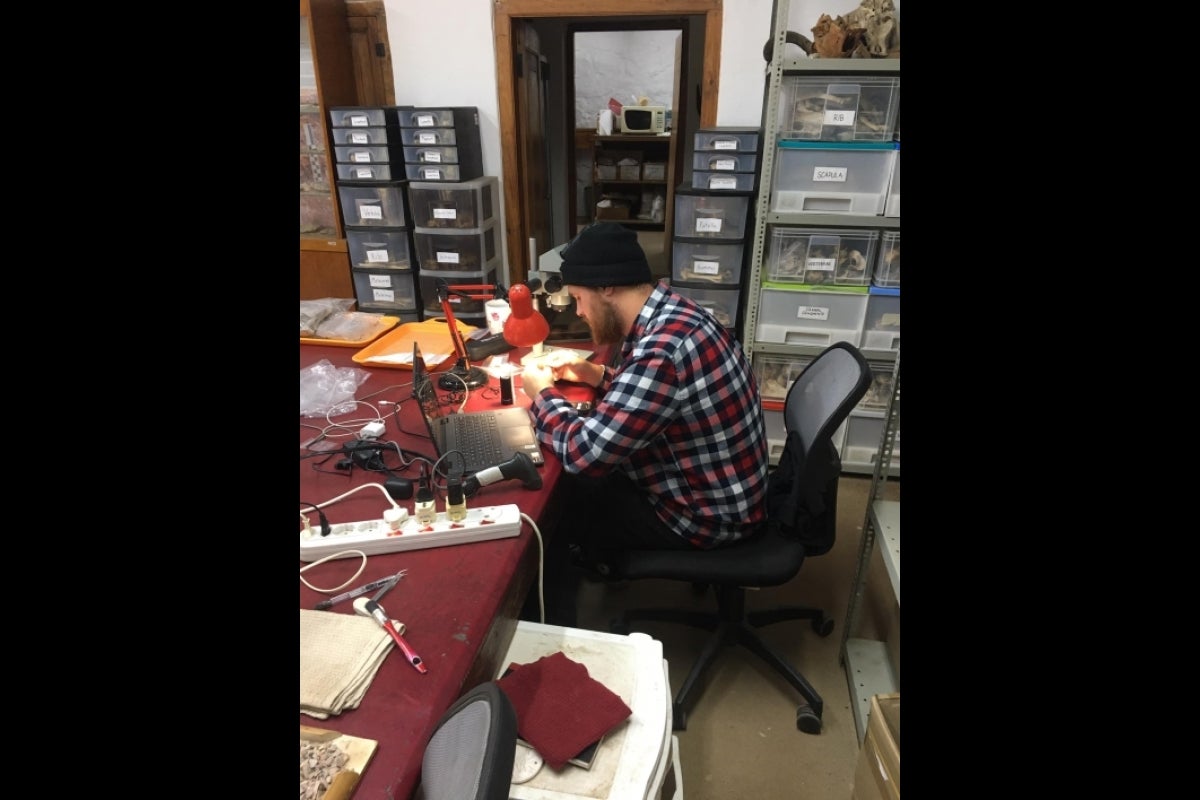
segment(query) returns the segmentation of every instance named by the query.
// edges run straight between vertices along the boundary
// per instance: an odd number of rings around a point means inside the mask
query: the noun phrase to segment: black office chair
[[[444,713],[426,746],[422,762],[421,781],[415,796],[419,800],[507,800],[511,786],[517,735],[517,717],[510,700],[495,682],[484,682],[465,694]]]
[[[856,347],[842,342],[826,348],[804,369],[786,395],[784,417],[787,439],[779,464],[768,476],[767,526],[751,540],[706,551],[627,551],[615,557],[605,570],[611,579],[657,578],[692,582],[694,586],[716,590],[717,614],[677,609],[631,609],[612,623],[612,630],[626,634],[636,620],[679,622],[712,632],[679,690],[673,704],[674,728],[685,731],[688,711],[699,692],[698,683],[724,646],[741,644],[760,657],[784,677],[806,700],[797,708],[797,727],[812,735],[821,731],[822,699],[807,679],[762,640],[755,628],[788,620],[807,619],[822,638],[832,633],[833,623],[820,608],[790,607],[746,612],[746,589],[781,585],[795,578],[807,556],[821,555],[831,549],[836,537],[836,503],[841,464],[832,436],[871,385],[870,366]]]

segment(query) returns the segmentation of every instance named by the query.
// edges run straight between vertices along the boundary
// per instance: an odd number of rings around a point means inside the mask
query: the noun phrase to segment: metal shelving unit
[[[809,357],[819,354],[825,348],[813,345],[755,342],[760,313],[760,293],[769,252],[772,226],[855,228],[899,231],[901,218],[857,214],[788,212],[770,211],[771,193],[780,132],[780,95],[785,75],[814,74],[881,76],[899,76],[900,59],[819,59],[774,57],[768,67],[765,83],[762,122],[763,131],[759,187],[755,201],[754,228],[749,244],[751,251],[745,283],[740,340],[748,359],[753,360],[755,351],[773,355]],[[785,54],[790,0],[775,0],[772,14],[773,54]],[[895,365],[897,351],[860,348],[874,369],[879,365]],[[843,472],[872,475],[880,463],[876,456],[876,464],[843,461]],[[884,471],[885,476],[900,477],[900,463],[889,464]]]
[[[881,499],[890,468],[891,457],[900,423],[900,355],[897,351],[894,362],[892,394],[888,403],[884,427],[863,523],[858,559],[843,630],[841,656],[847,677],[859,740],[864,738],[871,696],[899,691],[898,681],[891,669],[886,642],[853,637],[849,634],[856,629],[866,586],[867,575],[877,537],[882,545],[880,552],[898,607],[900,603],[900,502]]]

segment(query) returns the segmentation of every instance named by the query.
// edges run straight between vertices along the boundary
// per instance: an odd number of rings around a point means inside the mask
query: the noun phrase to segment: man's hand
[[[522,388],[531,400],[535,398],[541,390],[550,386],[554,383],[555,377],[551,368],[537,362],[531,362],[525,366],[522,375]]]
[[[585,384],[595,387],[603,377],[603,366],[591,363],[578,354],[568,350],[559,350],[551,353],[542,361],[549,366],[553,374],[554,380],[563,380]]]

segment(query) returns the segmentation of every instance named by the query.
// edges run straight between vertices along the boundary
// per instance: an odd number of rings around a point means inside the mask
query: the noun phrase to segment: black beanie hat
[[[654,282],[643,250],[639,244],[635,231],[613,222],[599,222],[588,226],[562,251],[561,277],[564,284],[593,287],[635,285]]]

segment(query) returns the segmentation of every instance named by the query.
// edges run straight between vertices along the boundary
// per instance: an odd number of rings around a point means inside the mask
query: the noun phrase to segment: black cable
[[[316,511],[318,515],[321,528],[321,536],[328,536],[331,532],[331,526],[324,512],[316,504],[300,501],[301,506],[306,506]]]

